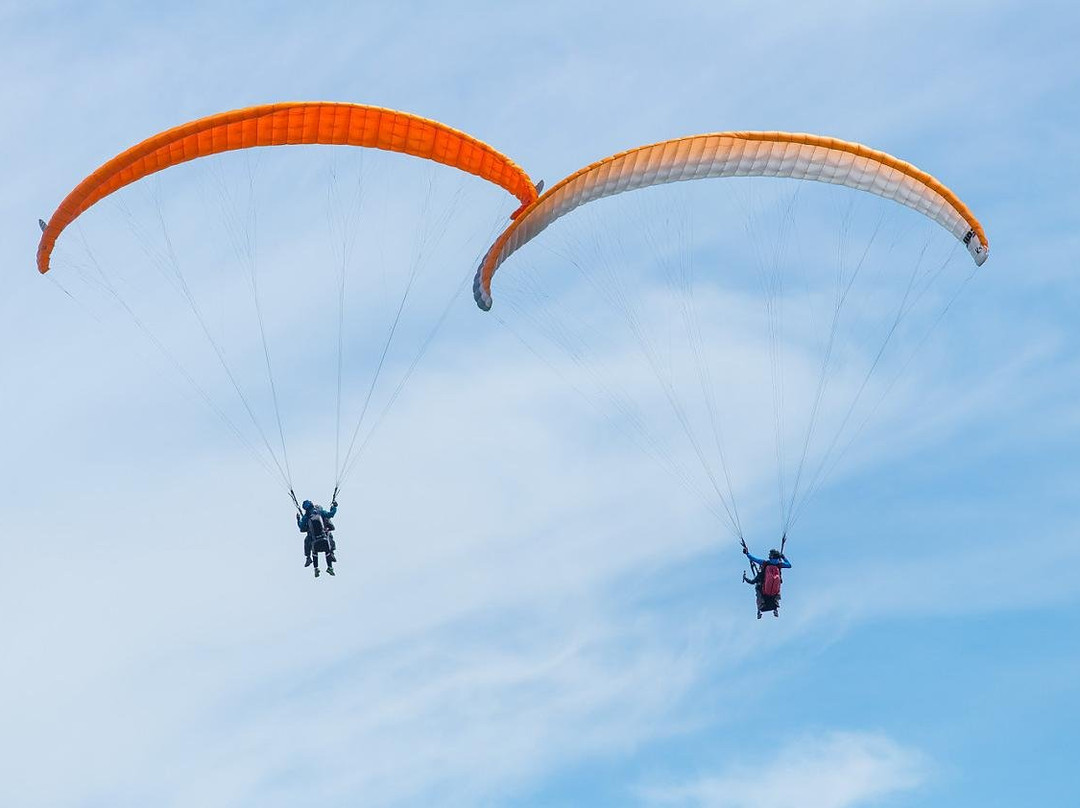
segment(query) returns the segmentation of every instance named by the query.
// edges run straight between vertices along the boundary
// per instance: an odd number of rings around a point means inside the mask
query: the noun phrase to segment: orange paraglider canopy
[[[501,186],[522,202],[518,213],[537,199],[537,190],[527,174],[511,160],[487,144],[449,126],[408,113],[359,104],[326,102],[290,102],[256,106],[212,115],[173,128],[149,138],[114,157],[77,185],[64,199],[43,229],[37,252],[37,269],[44,274],[50,269],[50,257],[57,238],[70,223],[97,202],[117,190],[144,177],[174,165],[226,151],[265,146],[318,144],[366,147],[408,154],[454,167]]]

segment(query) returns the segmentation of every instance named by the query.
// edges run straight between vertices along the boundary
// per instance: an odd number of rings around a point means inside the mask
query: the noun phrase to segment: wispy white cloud
[[[642,788],[640,793],[645,803],[656,805],[697,806],[704,808],[783,808],[794,805],[804,808],[857,808],[874,804],[880,799],[910,792],[927,782],[934,768],[920,751],[901,745],[883,734],[833,731],[822,735],[807,735],[793,740],[769,755],[769,764],[763,767],[756,759],[726,765],[717,775],[706,775],[687,783]]]

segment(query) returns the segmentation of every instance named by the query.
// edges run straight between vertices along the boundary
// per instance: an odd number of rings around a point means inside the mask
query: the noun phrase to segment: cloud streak
[[[857,808],[873,804],[882,799],[912,792],[928,781],[932,770],[924,755],[881,734],[833,731],[825,734],[794,739],[770,755],[770,763],[763,767],[755,762],[745,761],[714,776],[704,776],[692,782],[673,786],[641,789],[645,803],[660,806],[699,806],[703,808],[780,808],[797,805],[807,808]]]

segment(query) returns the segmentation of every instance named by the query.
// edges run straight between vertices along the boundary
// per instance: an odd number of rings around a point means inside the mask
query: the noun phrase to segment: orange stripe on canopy
[[[64,199],[44,229],[36,254],[39,272],[47,273],[53,247],[61,232],[82,213],[107,195],[148,175],[187,161],[227,151],[264,146],[318,144],[366,147],[408,154],[458,168],[502,187],[521,201],[520,212],[537,198],[536,188],[526,173],[510,159],[483,142],[441,123],[403,112],[359,104],[324,102],[292,102],[256,106],[209,116],[176,127],[146,139],[108,161],[80,183]]]

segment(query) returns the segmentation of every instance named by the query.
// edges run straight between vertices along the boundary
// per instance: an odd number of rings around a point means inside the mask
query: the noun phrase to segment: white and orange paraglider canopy
[[[584,204],[627,191],[657,185],[706,178],[766,176],[809,180],[842,185],[898,202],[932,219],[965,243],[977,266],[988,258],[988,242],[982,226],[958,196],[931,175],[902,160],[859,144],[816,135],[775,132],[725,132],[679,138],[623,151],[578,170],[550,188],[512,221],[486,254],[476,274],[473,291],[477,304],[486,311],[492,304],[491,281],[497,269],[512,254],[561,217]]]

